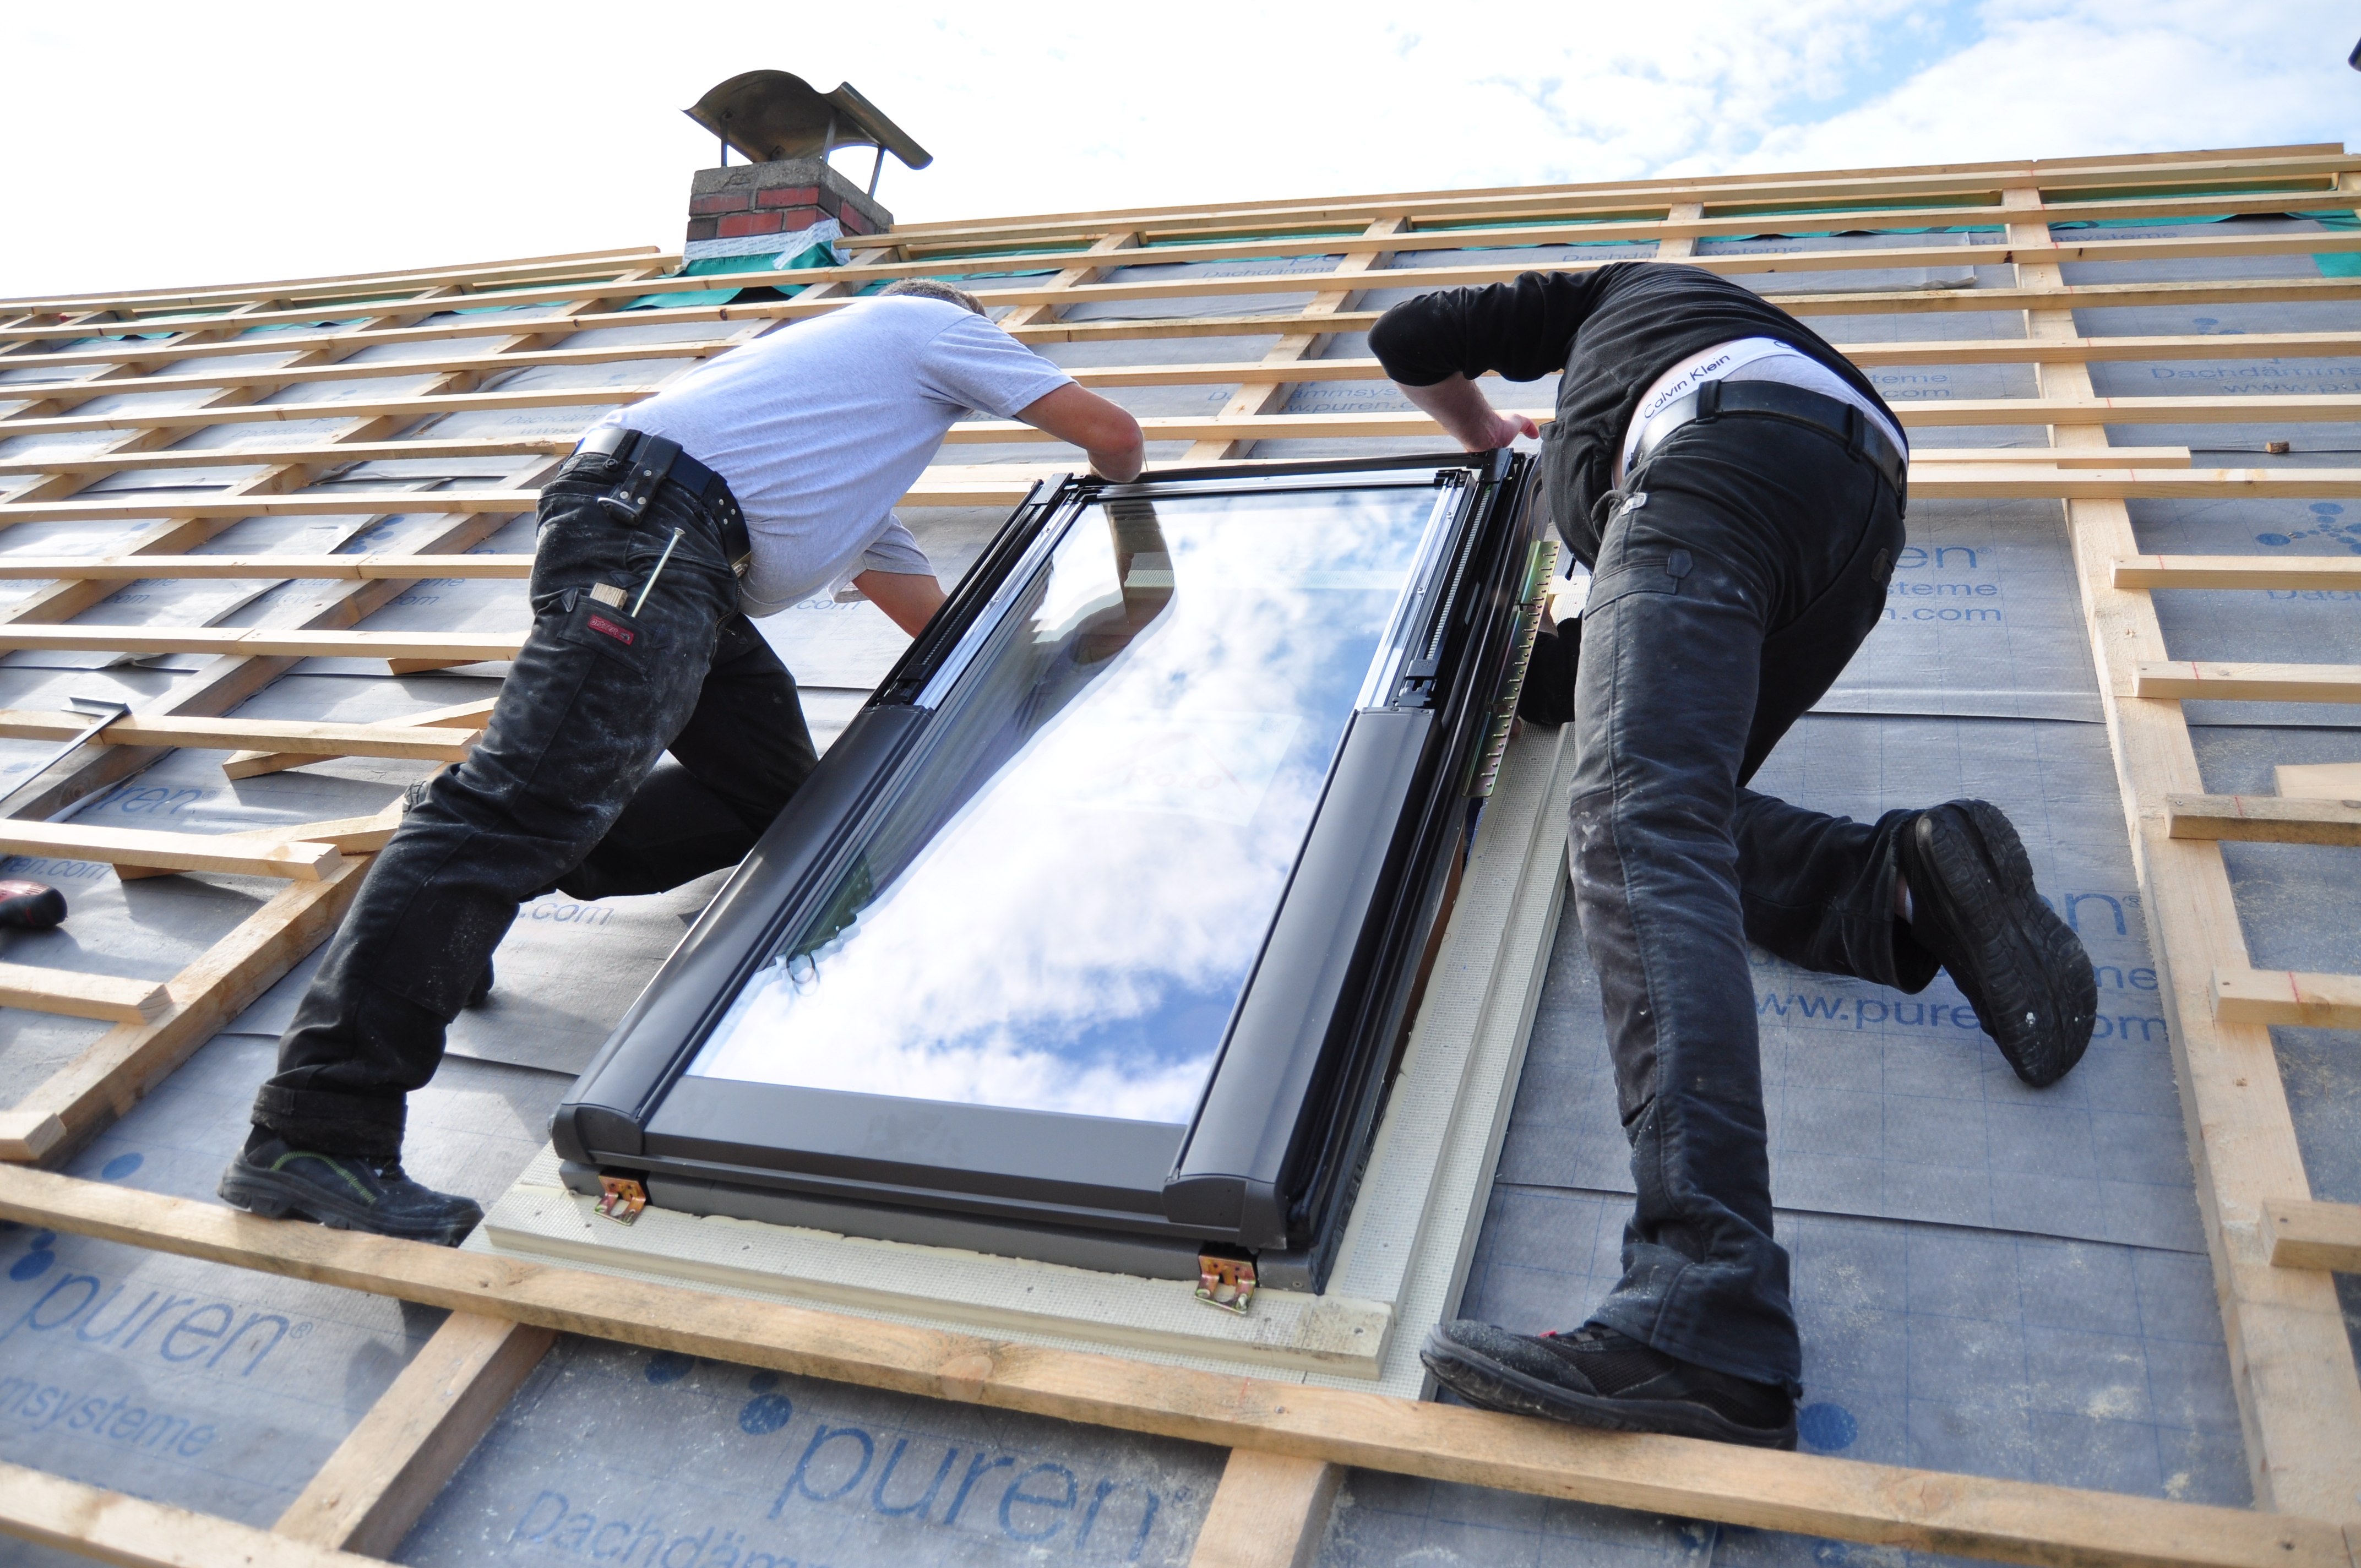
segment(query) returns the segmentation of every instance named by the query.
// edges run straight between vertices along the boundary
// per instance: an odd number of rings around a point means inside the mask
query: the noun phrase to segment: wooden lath
[[[53,383],[16,382],[15,388],[39,392],[41,403],[69,409],[93,400],[132,392],[203,387],[246,387],[263,394],[311,383],[417,377],[426,373],[482,374],[487,379],[522,369],[705,357],[723,351],[724,339],[719,336],[675,344],[621,345],[600,349],[555,349],[534,353],[497,354],[462,359],[442,359],[426,365],[399,360],[369,360],[313,366],[291,365],[264,369],[245,367],[214,372],[181,370],[106,379],[93,378]],[[292,346],[299,341],[290,334],[278,346]],[[241,351],[249,356],[254,351],[250,345]],[[193,359],[169,363],[202,363]]]
[[[1749,1449],[1685,1439],[1614,1434],[1433,1403],[1033,1346],[303,1225],[258,1220],[225,1208],[35,1170],[0,1168],[0,1218],[451,1309],[455,1312],[807,1376],[1190,1441],[1622,1508],[1887,1545],[2046,1564],[2225,1564],[2350,1568],[2339,1527],[2321,1520]],[[470,1323],[429,1365],[512,1380],[530,1343],[505,1358],[498,1333]],[[371,1431],[431,1429],[439,1388],[424,1377],[390,1392],[428,1418],[364,1422]],[[396,1448],[368,1475],[417,1468],[413,1454]],[[343,1450],[333,1460],[345,1488],[362,1486]],[[1288,1519],[1266,1517],[1266,1528],[1283,1536]]]
[[[1709,239],[1758,236],[1769,226],[1813,230],[1839,225],[1848,229],[2001,227],[2008,215],[1996,199],[1987,204],[1875,207],[1785,214],[1746,213],[1707,217],[1697,203],[1666,203],[1656,216],[1625,218],[1621,207],[1600,207],[1586,217],[1581,208],[1554,208],[1548,216],[1509,224],[1417,227],[1421,214],[1415,206],[1378,221],[1399,225],[1397,252],[1650,240]],[[2056,224],[2275,214],[2294,206],[2323,206],[2335,202],[2334,175],[2322,174],[2308,181],[2306,189],[2064,203],[2052,207]],[[1261,239],[1172,241],[1145,248],[1135,260],[1149,264],[1312,256],[1351,248],[1352,239],[1332,232]],[[1070,250],[998,252],[972,260],[981,275],[1071,261]],[[961,258],[912,240],[899,247],[919,257],[890,269],[890,276],[924,275]]]
[[[343,349],[515,334],[528,327],[546,341],[558,341],[572,333],[663,322],[757,323],[786,319],[799,300],[667,308],[660,318],[642,312],[595,312],[522,322],[484,315],[425,326],[352,327],[330,333],[276,334],[267,346],[289,352],[334,345]],[[1021,315],[1010,334],[1025,343],[1128,341],[1285,334],[1295,323],[1333,332],[1361,332],[1374,324],[1378,313],[1347,311],[1318,318],[1290,308],[1244,315],[1074,322]],[[2361,279],[2311,279],[2084,285],[2066,290],[2075,310],[2361,300]],[[1979,313],[2029,308],[2037,303],[2019,291],[1986,290],[1783,293],[1773,287],[1765,296],[1797,316]],[[136,356],[113,348],[71,349],[29,357],[48,367],[106,367],[134,360],[146,366],[256,353],[256,344],[191,337],[145,346]],[[472,357],[405,361],[401,372],[486,370]],[[90,387],[90,382],[9,383],[42,396]],[[1973,339],[1959,344],[1962,355],[1989,356],[2015,340]],[[674,356],[620,351],[613,357],[688,357],[696,351],[685,341]],[[1296,293],[1317,285],[1320,274],[1289,274]],[[262,368],[250,378],[253,385],[272,386],[280,370]],[[1049,289],[1044,302],[1053,306],[1073,303],[1063,291]],[[248,385],[248,378],[225,377],[201,384]],[[0,346],[0,354],[38,346],[29,340]],[[858,272],[837,287],[857,293]],[[2309,345],[2334,352],[2333,340]],[[1921,355],[1945,345],[1916,345]],[[2192,335],[2191,345],[2219,340]],[[730,275],[731,285],[743,288],[742,275]],[[1958,363],[1993,363],[1991,358],[1968,358]],[[131,386],[105,386],[109,395]],[[1978,260],[1998,263],[1997,252]]]
[[[1709,272],[1736,277],[1794,272],[1862,271],[2007,264],[2058,265],[2114,260],[2223,259],[2361,250],[2361,235],[2336,233],[2040,241],[2005,247],[1972,244],[1967,236],[1949,244],[1883,249],[1838,247],[1798,253],[1690,255],[1686,261]],[[1323,273],[1288,272],[1076,284],[1017,282],[988,289],[994,304],[1126,302],[1300,291]],[[870,267],[752,271],[727,275],[730,288],[792,287],[939,273],[941,266],[881,263]],[[1392,289],[1426,289],[1509,280],[1532,265],[1527,262],[1389,269],[1384,280]],[[315,322],[320,312],[249,306],[237,313],[171,318],[173,329],[251,328]],[[592,298],[613,284],[603,280],[502,293],[499,302],[522,306]],[[636,293],[708,292],[716,287],[713,278],[685,276],[651,280]],[[775,315],[790,320],[841,308],[847,299],[809,300],[800,297],[774,305]],[[55,340],[49,327],[0,327],[0,340]],[[109,336],[149,329],[148,323],[95,323],[89,334]],[[1634,258],[1569,258],[1558,264],[1563,270],[1586,270]],[[1492,245],[1543,243],[1519,228],[1487,236]],[[1656,239],[1661,224],[1629,225],[1634,241]],[[1330,243],[1312,254],[1352,258],[1356,247]],[[1192,259],[1224,259],[1236,247],[1214,245]],[[366,308],[375,314],[412,302],[374,302]],[[449,307],[445,302],[422,299],[413,303],[421,312]],[[1159,264],[1169,258],[1160,253],[1143,253],[1137,265]],[[1474,243],[1473,236],[1455,236],[1454,249]],[[1038,259],[1071,262],[1071,254]]]
[[[149,473],[188,468],[218,470],[230,466],[519,456],[570,452],[575,436],[446,439],[427,438],[370,444],[242,446],[234,450],[185,448],[126,455],[81,458],[36,457],[0,462],[0,476],[27,473]],[[1150,440],[1181,437],[1244,446],[1273,433],[1318,438],[1374,432],[1363,426],[1320,422],[1363,416],[1292,416],[1238,406],[1243,391],[1216,417],[1197,421],[1140,421]],[[2191,455],[2187,447],[2116,448],[2110,456],[2059,455],[2030,448],[1943,448],[1914,455],[1920,471],[1975,463],[2031,463],[2051,467],[2114,468],[2188,467]],[[1196,368],[1224,373],[1159,378],[1144,375],[1131,385],[1178,384],[1238,385],[1258,390],[1343,378],[1301,373],[1296,366],[1323,363],[1279,358],[1275,356],[1255,364]],[[954,444],[1049,440],[1028,425],[973,422],[961,428]],[[1967,411],[1958,423],[2015,424],[2025,411],[2019,405],[1963,402],[1949,405]],[[2290,406],[2286,422],[2342,422],[2343,407],[2309,399]],[[1411,413],[1386,416],[1399,422],[1394,433],[1439,434],[1432,422]],[[2169,422],[2159,411],[2126,409],[2123,422]],[[0,577],[38,576],[0,556]],[[1546,406],[1524,411],[1544,426],[1554,417]],[[1194,457],[1191,462],[1240,459],[1244,451],[1225,451],[1222,458]],[[1108,378],[1076,376],[1083,386],[1105,386]],[[2045,409],[2062,422],[2074,422],[2075,411]],[[1319,340],[1305,334],[1282,340],[1283,345]],[[2113,411],[2087,411],[2080,416],[2086,421]],[[1925,415],[1904,424],[1936,424]],[[1257,432],[1242,428],[1250,421],[1264,426]],[[214,576],[254,576],[216,570]]]
[[[2134,424],[2361,422],[2361,395],[2329,394],[2314,396],[2178,397],[2058,400],[1951,400],[1938,403],[1902,402],[1894,411],[1904,427]],[[0,422],[0,431],[12,435],[113,430],[199,429],[317,420],[340,412],[381,413],[399,417],[549,408],[627,406],[655,393],[650,387],[582,389],[425,396],[386,402],[297,403],[232,409]],[[1234,422],[1242,435],[1439,434],[1440,427],[1415,411],[1380,414],[1288,415],[1257,408],[1202,418],[1146,416],[1140,422],[1148,440],[1210,437]],[[337,447],[309,446],[294,449],[320,463],[371,460],[388,450],[401,456],[475,455],[479,446],[511,453],[572,449],[571,438],[535,437],[490,442],[436,443],[430,437],[420,443],[374,443],[351,457]],[[1017,421],[969,420],[953,426],[947,439],[952,445],[1055,439]],[[0,472],[78,471],[109,462],[110,454],[82,458],[27,459],[0,466]],[[1234,367],[1212,385],[1241,378],[1250,384],[1289,370],[1290,361],[1269,360]],[[259,465],[266,457],[229,447],[203,453],[207,466]],[[108,471],[139,471],[144,455],[126,455]],[[1545,423],[1554,414],[1545,402],[1521,411]],[[1255,422],[1276,428],[1248,430]],[[9,509],[0,518],[22,516]]]
[[[1359,225],[1405,209],[1434,218],[1530,213],[1543,215],[1578,206],[1587,198],[1613,209],[1676,204],[1773,206],[1795,203],[1877,204],[1894,201],[1988,195],[2033,181],[2047,192],[2099,191],[2325,178],[2353,169],[2354,159],[2336,144],[2201,153],[1763,176],[1730,176],[1465,191],[1436,191],[1359,197],[1204,204],[1194,207],[1087,212],[983,221],[902,225],[892,237],[905,246],[952,242],[977,243],[1119,224],[1151,235],[1290,224]]]
[[[1356,291],[1493,281],[1523,264],[1432,265],[1419,254],[1614,238],[1653,244],[1656,259],[1697,261],[1699,242],[1772,230],[2006,226],[1997,244],[1815,246],[1774,256],[1703,258],[1812,318],[2027,311],[2026,336],[1854,345],[1861,366],[2036,365],[2037,397],[1900,406],[1906,425],[2049,426],[2050,448],[1929,448],[1916,455],[1913,496],[2064,501],[2188,1114],[2190,1144],[2261,1514],[1560,1428],[1457,1409],[1227,1378],[757,1304],[282,1224],[26,1169],[0,1169],[0,1213],[28,1223],[458,1309],[269,1533],[35,1477],[0,1475],[0,1528],[124,1562],[330,1560],[329,1552],[390,1552],[561,1331],[1230,1446],[1234,1453],[1197,1548],[1200,1563],[1299,1563],[1314,1548],[1345,1464],[1896,1546],[2042,1563],[2350,1563],[2361,1478],[2361,1396],[2327,1272],[2361,1256],[2361,1212],[2310,1197],[2266,1025],[2345,1020],[2355,980],[2253,970],[2217,848],[2222,839],[2353,843],[2361,768],[2283,769],[2279,797],[2206,795],[2172,694],[2352,701],[2361,669],[2170,663],[2147,594],[2163,587],[2349,588],[2343,560],[2139,555],[2125,499],[2361,496],[2361,469],[2194,467],[2187,448],[2111,447],[2106,425],[2361,423],[2361,400],[2334,397],[2097,400],[2089,363],[2361,353],[2361,331],[2092,337],[2075,311],[2361,300],[2361,280],[2306,278],[2064,285],[2067,263],[2304,255],[2361,249],[2361,236],[2055,233],[2056,224],[2352,207],[2361,157],[2313,147],[1236,203],[915,225],[879,237],[847,268],[729,275],[722,286],[802,289],[785,301],[620,311],[633,298],[713,289],[717,280],[668,276],[674,257],[626,250],[256,285],[0,302],[0,362],[75,374],[0,389],[25,400],[0,434],[115,433],[103,452],[1,463],[0,522],[164,519],[93,558],[0,557],[0,575],[53,583],[0,620],[0,645],[222,652],[192,688],[116,724],[47,778],[25,811],[36,818],[181,744],[239,748],[225,771],[242,777],[336,753],[451,758],[482,725],[483,703],[361,727],[230,717],[299,656],[368,653],[400,668],[509,657],[522,635],[370,632],[355,625],[419,576],[523,576],[529,558],[464,554],[534,504],[562,439],[433,437],[431,422],[455,411],[612,407],[654,385],[533,393],[496,387],[511,369],[703,359],[898,276],[1052,271],[993,294],[1012,334],[1031,344],[1256,337],[1247,357],[1084,367],[1085,386],[1231,388],[1219,415],[1144,422],[1201,462],[1273,439],[1380,440],[1434,433],[1419,415],[1288,415],[1294,386],[1380,378],[1374,360],[1319,357],[1326,338],[1373,324]],[[53,1165],[107,1124],[326,935],[395,823],[390,814],[161,846],[60,824],[45,844],[140,874],[176,856],[283,878],[272,901],[155,994],[47,971],[0,971],[0,1003],[96,1010],[115,1026],[0,1120],[0,1160]],[[318,580],[324,592],[302,625],[265,630],[65,625],[126,578],[204,576]],[[412,551],[332,556],[206,556],[195,548],[242,517],[344,514],[373,507],[445,517]],[[1011,505],[1049,464],[960,464],[959,444],[1033,439],[1033,433],[984,420],[963,426],[905,504]],[[435,492],[321,493],[320,477],[357,461],[467,455],[517,458],[504,482]],[[1779,273],[2008,264],[2012,288],[1781,293]],[[82,494],[108,474],[219,466],[260,470],[231,493]],[[309,417],[346,421],[332,439],[195,452],[180,444],[197,430]],[[1119,279],[1124,267],[1322,257],[1326,268],[1226,279]],[[207,408],[112,420],[78,411],[93,399],[169,387],[215,391]],[[574,334],[653,323],[710,324],[690,340],[611,349],[566,347]],[[1158,301],[1290,293],[1310,302],[1229,316],[1154,317]],[[408,396],[307,404],[302,386],[368,377],[423,378]],[[436,316],[460,303],[561,304],[549,317]],[[63,734],[61,716],[0,713],[0,733]],[[436,344],[440,354],[349,364],[363,348]],[[299,356],[275,367],[205,365],[262,348]],[[1140,319],[1071,320],[1074,306],[1114,301]]]
[[[2015,340],[1933,340],[1851,345],[1848,356],[1863,368],[1941,366],[2330,356],[2354,348],[2361,334],[2304,333],[2075,339],[2052,345]],[[357,366],[154,376],[44,389],[43,404],[67,405],[103,396],[197,386],[245,386],[269,391],[312,382],[439,373],[483,372],[487,379],[515,368],[709,357],[725,350],[724,337],[692,342],[423,362],[369,362]],[[1070,373],[1079,384],[1099,389],[1149,386],[1236,384],[1270,369],[1273,361],[1262,360],[1074,367]],[[1383,380],[1383,368],[1374,357],[1298,358],[1285,362],[1291,382]],[[142,460],[259,461],[243,448],[195,454],[169,451],[141,455]],[[247,416],[250,421],[327,417],[352,406],[340,402]],[[149,427],[128,419],[27,427],[55,431]],[[1317,313],[1309,305],[1298,316],[1255,321],[1260,330],[1313,323]],[[0,459],[0,474],[40,472],[39,459]],[[1331,318],[1365,331],[1374,314],[1340,309]],[[1005,321],[1041,311],[1035,322],[1055,320],[1054,303],[1014,310]],[[420,412],[496,406],[464,402],[455,405],[418,404]],[[644,395],[646,389],[625,387],[601,389],[623,400]],[[103,457],[53,459],[61,467],[103,462]],[[410,401],[397,399],[390,406],[407,411]],[[411,455],[437,455],[407,447]]]
[[[2088,466],[2079,454],[2050,463],[2016,455],[1952,462],[1929,457],[1914,474],[1912,494],[1927,499],[2330,499],[2355,494],[2361,470],[2299,468],[2187,468],[2184,450],[2175,450],[2155,469]],[[119,499],[0,505],[0,529],[17,522],[143,520],[162,510],[224,523],[252,516],[340,516],[354,513],[363,497],[313,494],[253,499]],[[1149,439],[1366,439],[1440,436],[1423,415],[1278,415],[1141,421]],[[904,507],[1014,505],[1041,474],[1066,470],[1072,465],[1046,462],[1038,466],[937,464],[901,499]],[[506,492],[445,491],[401,494],[405,513],[518,514],[532,511],[539,491],[522,487]],[[2061,422],[2096,429],[2100,418],[2061,419]],[[2029,404],[2024,422],[2035,422],[2044,410]]]
[[[477,577],[520,578],[529,577],[533,556],[525,554],[401,554],[372,553],[326,555],[170,555],[112,556],[92,559],[71,557],[0,555],[0,580],[45,579],[71,575],[84,579],[126,581],[162,577],[407,579]]]
[[[238,287],[166,291],[146,291],[0,302],[0,310],[19,310],[35,314],[82,314],[121,309],[163,312],[199,309],[228,300],[250,300],[259,294],[284,299],[350,300],[361,295],[457,285],[468,291],[478,291],[511,282],[641,269],[677,258],[662,255],[655,246],[641,246],[502,262],[445,266],[388,273],[361,273],[264,282]]]

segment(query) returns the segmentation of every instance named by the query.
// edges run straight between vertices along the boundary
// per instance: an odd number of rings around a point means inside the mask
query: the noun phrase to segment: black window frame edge
[[[1422,658],[1404,657],[1378,707],[1355,715],[1356,730],[1422,718],[1423,732],[1395,737],[1397,751],[1416,744],[1391,839],[1382,859],[1361,854],[1329,898],[1359,916],[1333,922],[1336,934],[1355,937],[1354,949],[1325,988],[1327,1028],[1310,1060],[1300,1048],[1289,1069],[1301,1080],[1255,1086],[1270,1111],[1250,1152],[1234,1137],[1209,1150],[1203,1113],[1194,1120],[1167,1194],[1167,1211],[1193,1214],[1201,1224],[1230,1218],[1259,1245],[1301,1253],[1299,1269],[1322,1288],[1434,952],[1428,939],[1447,912],[1444,901],[1474,827],[1466,793],[1502,687],[1514,667],[1517,589],[1543,523],[1533,464],[1496,451],[1477,468],[1477,492],[1463,509],[1443,592],[1424,605],[1403,639]],[[1301,910],[1291,887],[1224,1047],[1225,1059],[1258,994],[1265,969],[1338,957],[1286,925],[1289,909]],[[1485,666],[1450,683],[1440,707],[1433,703],[1435,674],[1477,655]],[[1206,1096],[1240,1091],[1239,1076],[1224,1079],[1216,1069]],[[1214,1124],[1220,1131],[1253,1122],[1244,1103]],[[1322,846],[1308,842],[1297,875],[1306,875]],[[1337,822],[1324,799],[1313,829]],[[1341,754],[1330,788],[1344,784],[1347,759]],[[1337,1113],[1315,1121],[1315,1112],[1333,1104]]]

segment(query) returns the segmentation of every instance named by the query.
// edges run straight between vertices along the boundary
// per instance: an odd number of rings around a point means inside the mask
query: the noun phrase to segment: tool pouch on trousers
[[[608,605],[582,594],[575,594],[558,635],[563,641],[590,648],[643,677],[649,670],[651,628],[617,607]]]

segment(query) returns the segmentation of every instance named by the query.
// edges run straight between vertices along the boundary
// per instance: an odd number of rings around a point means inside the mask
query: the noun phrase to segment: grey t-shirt
[[[668,438],[726,478],[744,511],[752,548],[741,599],[750,614],[773,614],[851,573],[871,569],[924,574],[932,568],[891,509],[924,470],[950,425],[972,409],[1006,419],[1071,378],[994,324],[954,303],[916,296],[873,298],[771,334],[731,350],[654,396],[603,420]]]

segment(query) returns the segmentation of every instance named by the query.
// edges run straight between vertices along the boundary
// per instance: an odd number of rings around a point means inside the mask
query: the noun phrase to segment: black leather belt
[[[599,498],[601,507],[628,525],[635,526],[666,478],[680,486],[707,508],[719,527],[724,554],[735,571],[743,576],[751,552],[751,542],[741,509],[725,479],[667,439],[621,426],[607,425],[595,428],[578,443],[569,461],[587,456],[615,457],[629,466],[613,491]]]
[[[1646,462],[1674,432],[1691,422],[1739,412],[1765,415],[1812,427],[1836,437],[1872,464],[1893,488],[1898,499],[1906,498],[1907,456],[1860,408],[1847,401],[1782,382],[1745,379],[1710,381],[1650,418],[1634,455],[1633,468]]]

